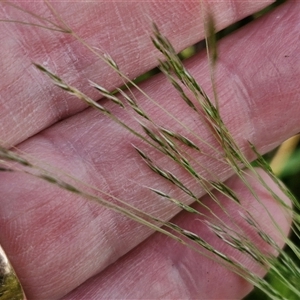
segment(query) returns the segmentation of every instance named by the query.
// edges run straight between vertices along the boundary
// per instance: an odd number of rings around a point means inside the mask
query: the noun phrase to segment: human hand
[[[29,299],[145,298],[241,298],[250,290],[251,286],[224,268],[159,234],[150,235],[151,230],[98,205],[22,174],[1,174],[0,242],[15,268]],[[144,165],[131,147],[136,140],[116,124],[80,103],[52,86],[51,82],[31,66],[32,61],[41,63],[96,99],[97,95],[88,89],[87,78],[111,88],[121,84],[120,79],[90,53],[68,36],[14,24],[3,23],[0,28],[2,36],[2,69],[6,76],[2,81],[0,140],[7,147],[16,146],[29,155],[72,174],[81,180],[108,192],[166,220],[177,214],[178,210],[146,190],[144,186],[172,189],[170,185],[160,180]],[[266,152],[299,131],[297,96],[299,67],[296,59],[299,47],[295,39],[299,30],[298,17],[300,6],[296,3],[290,2],[268,15],[220,42],[217,82],[222,115],[226,124],[248,157],[253,156],[246,145],[248,139],[262,152]],[[108,2],[100,6],[96,4],[57,4],[57,9],[73,30],[94,46],[99,45],[117,61],[124,73],[133,78],[154,66],[157,54],[149,39],[148,20],[146,14],[151,16],[165,34],[179,50],[203,38],[201,11],[198,2],[179,2],[171,6],[159,3],[124,4]],[[173,106],[169,103],[179,97],[162,76],[158,76],[142,84],[144,90],[173,113],[182,117],[189,126],[207,140],[213,142],[206,127],[195,120],[186,106],[180,101]],[[219,29],[259,9],[263,4],[250,2],[241,4],[213,4]],[[180,212],[176,224],[192,229],[217,247],[220,242],[197,218]],[[186,62],[188,67],[209,94],[211,88],[206,58],[200,54]],[[261,222],[266,231],[269,225],[264,223],[265,213],[258,210],[249,193],[234,176],[227,184],[238,191],[248,208]],[[284,229],[288,232],[288,223],[275,203],[261,191],[257,183],[253,183],[266,205]],[[225,181],[232,175],[222,164],[213,163],[208,167]],[[164,118],[164,113],[145,103],[157,120]],[[239,220],[235,205],[223,199],[224,205]],[[223,214],[205,195],[202,200],[218,214]],[[105,104],[123,119],[127,116],[124,112],[107,103]],[[247,265],[262,276],[264,271],[249,260]],[[230,249],[224,249],[226,253],[235,255],[241,260],[246,258]],[[30,10],[43,11],[43,5],[35,4]],[[91,22],[91,15],[100,17]],[[202,197],[203,191],[198,188],[197,193]],[[14,12],[6,7],[5,14]],[[145,102],[144,97],[139,95],[139,100]]]

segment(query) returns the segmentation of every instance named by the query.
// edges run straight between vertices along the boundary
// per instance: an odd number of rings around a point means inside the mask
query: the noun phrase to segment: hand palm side
[[[86,200],[57,188],[20,174],[1,174],[1,243],[12,261],[29,298],[59,298],[73,291],[68,297],[73,298],[164,297],[241,297],[251,289],[249,285],[219,266],[164,237],[156,234],[137,247],[151,233],[149,229]],[[108,88],[120,83],[118,78],[100,63],[95,64],[91,55],[67,38],[59,40],[59,44],[50,44],[58,38],[51,34],[41,42],[39,34],[36,39],[28,32],[21,36],[23,26],[16,25],[17,31],[2,32],[8,42],[2,45],[6,51],[2,51],[8,58],[3,62],[7,83],[3,83],[3,88],[8,87],[3,93],[2,101],[1,124],[1,141],[6,145],[14,145],[36,158],[63,169],[82,180],[109,192],[165,219],[172,218],[177,212],[141,186],[171,187],[157,179],[135,154],[130,144],[134,139],[117,125],[90,109],[83,111],[84,105],[57,90],[53,94],[51,83],[30,66],[29,61],[47,61],[50,69],[65,76],[72,75],[71,83],[84,90],[88,84],[82,82],[82,76],[106,84]],[[293,33],[297,25],[297,5],[288,3],[276,12],[223,41],[220,46],[220,69],[218,75],[218,85],[224,119],[242,147],[248,138],[264,152],[299,130],[296,118],[298,105],[291,105],[297,101],[296,92],[298,68],[281,57],[283,50],[274,46],[275,41],[270,35],[283,36],[285,45],[290,44],[290,58],[297,52],[298,45],[293,42]],[[124,24],[119,18],[120,24],[110,31],[121,46],[117,47],[111,43],[111,35],[102,36],[101,43],[117,62],[129,57],[121,68],[133,77],[155,64],[155,51],[143,60],[135,60],[134,55],[126,55],[126,47],[122,48],[123,43],[136,34],[141,41],[151,41],[144,30],[129,33],[130,37],[124,36]],[[98,7],[86,5],[84,12],[79,5],[66,14],[70,18],[78,10],[82,11],[81,19],[72,28],[92,43],[99,40],[98,30],[115,18],[102,19],[103,24],[95,24],[89,20],[89,15]],[[165,99],[178,97],[161,75],[144,84],[143,88],[154,98],[164,104]],[[189,67],[206,89],[210,89],[205,58],[199,55],[188,62]],[[197,219],[186,218],[182,212],[177,218],[179,223],[192,228],[202,236],[217,243]],[[209,139],[209,133],[193,121],[184,105],[170,108],[171,112],[180,112],[191,127]],[[27,51],[27,58],[18,52],[18,59],[14,60],[15,54],[11,48],[11,43],[21,40],[17,52],[27,47],[39,46],[33,52]],[[169,32],[179,49],[188,46],[180,41],[190,27],[184,27],[178,34]],[[278,213],[277,208],[269,198],[265,198],[270,210],[276,215],[284,228],[288,226]],[[280,80],[280,88],[269,74],[275,58],[279,58],[276,75]],[[131,27],[140,19],[133,9],[141,10],[142,6],[138,5],[128,11]],[[270,29],[278,16],[289,17],[290,23]],[[226,18],[219,9],[216,16],[224,23],[219,26],[224,26],[240,17]],[[215,163],[211,171],[223,174],[224,181],[231,175]],[[198,31],[192,30],[188,43],[194,43],[199,37]],[[281,101],[286,94],[288,82],[290,104],[289,108]],[[108,16],[118,9],[111,3],[105,7]],[[286,126],[270,132],[265,131],[266,127],[271,128],[280,122]],[[167,21],[162,11],[155,21],[160,25]],[[193,3],[189,10],[179,15],[187,22]],[[184,4],[178,3],[169,10],[181,11]],[[270,38],[258,49],[262,39],[259,32]],[[243,13],[249,13],[255,9],[245,4]],[[25,64],[27,69],[23,76],[19,77],[20,68]],[[241,190],[238,182],[232,178],[230,184]],[[66,48],[71,61],[64,61]],[[247,191],[240,190],[241,195],[248,199]],[[140,175],[138,186],[131,178],[135,178]],[[238,80],[232,80],[233,74],[239,74]],[[156,118],[161,118],[160,112],[154,111]],[[284,105],[287,114],[279,113]],[[150,42],[145,42],[145,49],[150,48]],[[149,5],[147,9],[151,11],[157,7]],[[117,109],[116,113],[123,117],[124,113]],[[180,19],[174,28],[181,26]],[[262,273],[256,266],[253,271]],[[272,106],[266,106],[272,98]],[[232,119],[232,107],[236,113]],[[249,48],[246,53],[245,42]],[[198,18],[196,24],[202,24]],[[229,205],[228,210],[235,209]],[[136,48],[137,53],[143,50]]]

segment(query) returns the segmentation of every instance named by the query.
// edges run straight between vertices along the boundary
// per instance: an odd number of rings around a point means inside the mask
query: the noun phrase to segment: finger
[[[23,176],[12,176],[8,174],[1,178],[1,229],[1,242],[13,261],[28,293],[37,297],[60,297],[113,262],[135,246],[150,234],[150,230],[111,212],[55,188]],[[177,213],[178,209],[168,205],[143,187],[148,186],[178,194],[181,200],[190,203],[191,199],[164,181],[146,167],[130,145],[139,142],[115,124],[93,111],[88,110],[83,113],[67,120],[35,137],[19,148],[57,167],[61,166],[68,172],[106,192],[110,192],[133,205],[164,219],[169,219]],[[276,83],[278,94],[255,96],[256,87],[249,98],[244,96],[246,89],[238,79],[232,80],[226,67],[225,54],[240,58],[239,65],[248,64],[242,82],[248,80],[246,72],[256,73],[260,80],[254,82],[265,91],[275,89],[274,79],[269,76],[270,66],[268,62],[282,54],[282,48],[274,44],[278,35],[285,37],[285,45],[289,45],[291,58],[298,52],[293,38],[298,25],[298,5],[287,3],[270,16],[260,20],[246,29],[235,34],[239,48],[232,47],[233,35],[229,41],[224,40],[220,46],[222,68],[219,69],[217,85],[220,96],[221,111],[226,123],[247,155],[251,156],[246,140],[257,142],[261,150],[266,150],[271,146],[275,146],[277,141],[300,129],[297,123],[298,105],[287,111],[284,128],[273,130],[277,123],[265,111],[265,104],[272,103],[271,112],[282,111],[286,105],[282,101],[282,96],[288,94],[288,99],[291,105],[297,101],[296,87],[300,68],[296,68],[297,61],[278,66],[291,81],[287,87],[285,79]],[[199,135],[217,148],[217,146],[206,126],[200,124],[198,117],[180,101],[177,102],[178,96],[167,84],[161,75],[144,84],[146,91],[170,112],[174,114]],[[215,160],[202,156],[196,157],[201,165],[200,175],[211,176],[205,169],[225,180],[231,174],[229,168],[221,165]],[[151,150],[150,154],[160,164],[173,171],[199,196],[203,195],[203,190],[182,171],[168,161]],[[180,126],[150,103],[139,97],[144,109],[150,112],[159,124],[180,132]],[[204,59],[201,55],[188,62],[192,73],[209,90],[208,70]],[[245,43],[258,46],[264,33],[268,39],[259,50],[262,58],[251,48],[245,54]],[[268,131],[258,122],[252,122],[254,108],[257,113],[256,120],[263,119],[275,122],[267,124],[273,131]],[[107,104],[121,119],[127,117],[126,113]],[[287,25],[283,16],[291,21]],[[265,63],[266,53],[270,55]],[[11,190],[11,182],[16,186]],[[84,249],[89,249],[83,257]],[[262,67],[257,71],[256,64]],[[135,129],[137,124],[130,123]],[[278,22],[282,16],[282,24]],[[238,56],[242,51],[244,56]],[[59,286],[57,282],[65,283]],[[274,29],[275,20],[277,25]]]
[[[0,128],[0,142],[8,147],[13,146],[58,121],[84,109],[84,104],[73,101],[72,97],[68,97],[59,90],[53,90],[51,83],[33,67],[32,62],[39,63],[50,69],[81,89],[86,92],[88,84],[88,79],[99,82],[108,89],[114,88],[123,83],[117,74],[86,48],[69,35],[39,28],[10,23],[1,23],[1,40],[6,42],[1,43],[0,56],[2,64],[3,79],[0,87],[2,91],[0,103],[1,107],[0,116],[2,121]],[[102,53],[109,53],[116,61],[123,72],[130,78],[134,78],[152,68],[157,64],[157,55],[150,41],[151,25],[150,18],[163,28],[165,33],[173,42],[177,50],[181,50],[190,45],[202,39],[204,35],[201,7],[200,2],[190,1],[179,1],[170,5],[160,1],[144,2],[128,1],[124,3],[109,1],[71,4],[65,1],[53,3],[53,6],[71,28],[92,47]],[[211,2],[209,6],[215,15],[219,30],[238,20],[266,6],[270,1],[245,1],[241,4],[238,0],[231,2]],[[1,19],[17,20],[45,25],[21,11],[15,9],[5,2],[1,4],[2,10]],[[18,5],[41,16],[58,23],[58,18],[52,15],[44,2],[26,3],[21,1]],[[95,92],[91,92],[91,96],[95,99],[100,96]]]
[[[212,259],[201,255],[181,244],[163,235],[156,233],[144,242],[101,273],[90,279],[63,299],[167,299],[241,299],[252,289],[252,285]],[[184,212],[174,218],[172,222],[197,234],[216,249],[225,255],[241,263],[247,270],[260,276],[265,275],[266,270],[252,258],[228,245],[215,235],[204,221],[219,224],[218,216],[228,226],[257,246],[265,254],[275,254],[274,249],[259,237],[255,228],[251,227],[242,216],[247,212],[251,214],[262,230],[276,241],[279,245],[283,246],[282,238],[270,218],[271,214],[284,233],[288,233],[291,221],[290,216],[283,214],[281,206],[266,191],[256,179],[250,178],[250,185],[257,194],[261,202],[260,204],[245,185],[238,177],[234,176],[227,183],[228,187],[235,191],[241,200],[241,207],[220,193],[214,193],[221,203],[222,208],[208,196],[203,197],[200,202],[207,205],[217,215],[214,216],[199,204],[193,206],[205,215],[200,217]],[[288,201],[273,181],[265,173],[259,172],[277,195]]]

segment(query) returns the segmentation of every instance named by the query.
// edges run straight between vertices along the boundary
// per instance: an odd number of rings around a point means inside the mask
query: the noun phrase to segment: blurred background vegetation
[[[273,171],[282,181],[288,188],[296,198],[300,204],[300,186],[299,188],[300,180],[300,134],[299,134],[289,139],[276,149],[264,156],[264,157],[269,163]],[[298,297],[279,282],[276,277],[270,272],[266,277],[269,283],[277,290],[281,292],[281,294],[285,296],[285,299],[294,300],[299,300]],[[266,295],[256,288],[244,299],[247,300],[261,300],[270,299]],[[286,246],[284,251],[295,261],[300,269],[300,262],[291,249]],[[291,273],[287,278],[295,287],[299,286],[299,278],[295,278]],[[292,232],[290,238],[300,249],[300,239]],[[279,262],[280,264],[280,257]]]

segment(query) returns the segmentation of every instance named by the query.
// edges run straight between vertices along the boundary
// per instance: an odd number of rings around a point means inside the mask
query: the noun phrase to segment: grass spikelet
[[[171,137],[181,142],[189,147],[190,147],[196,150],[200,151],[200,148],[194,144],[194,142],[180,134],[176,133],[173,132],[162,127],[160,127],[160,130],[165,134],[166,134]]]
[[[200,214],[199,211],[198,211],[194,209],[190,206],[186,205],[179,200],[176,199],[168,195],[163,192],[156,189],[150,188],[148,188],[152,191],[160,196],[161,196],[172,202],[178,206],[182,209],[188,212],[195,214]]]
[[[91,81],[90,80],[90,85],[95,88],[95,89],[99,91],[99,92],[102,96],[111,100],[116,104],[123,108],[124,108],[124,104],[122,102],[119,98],[115,96],[107,90],[99,85]]]

